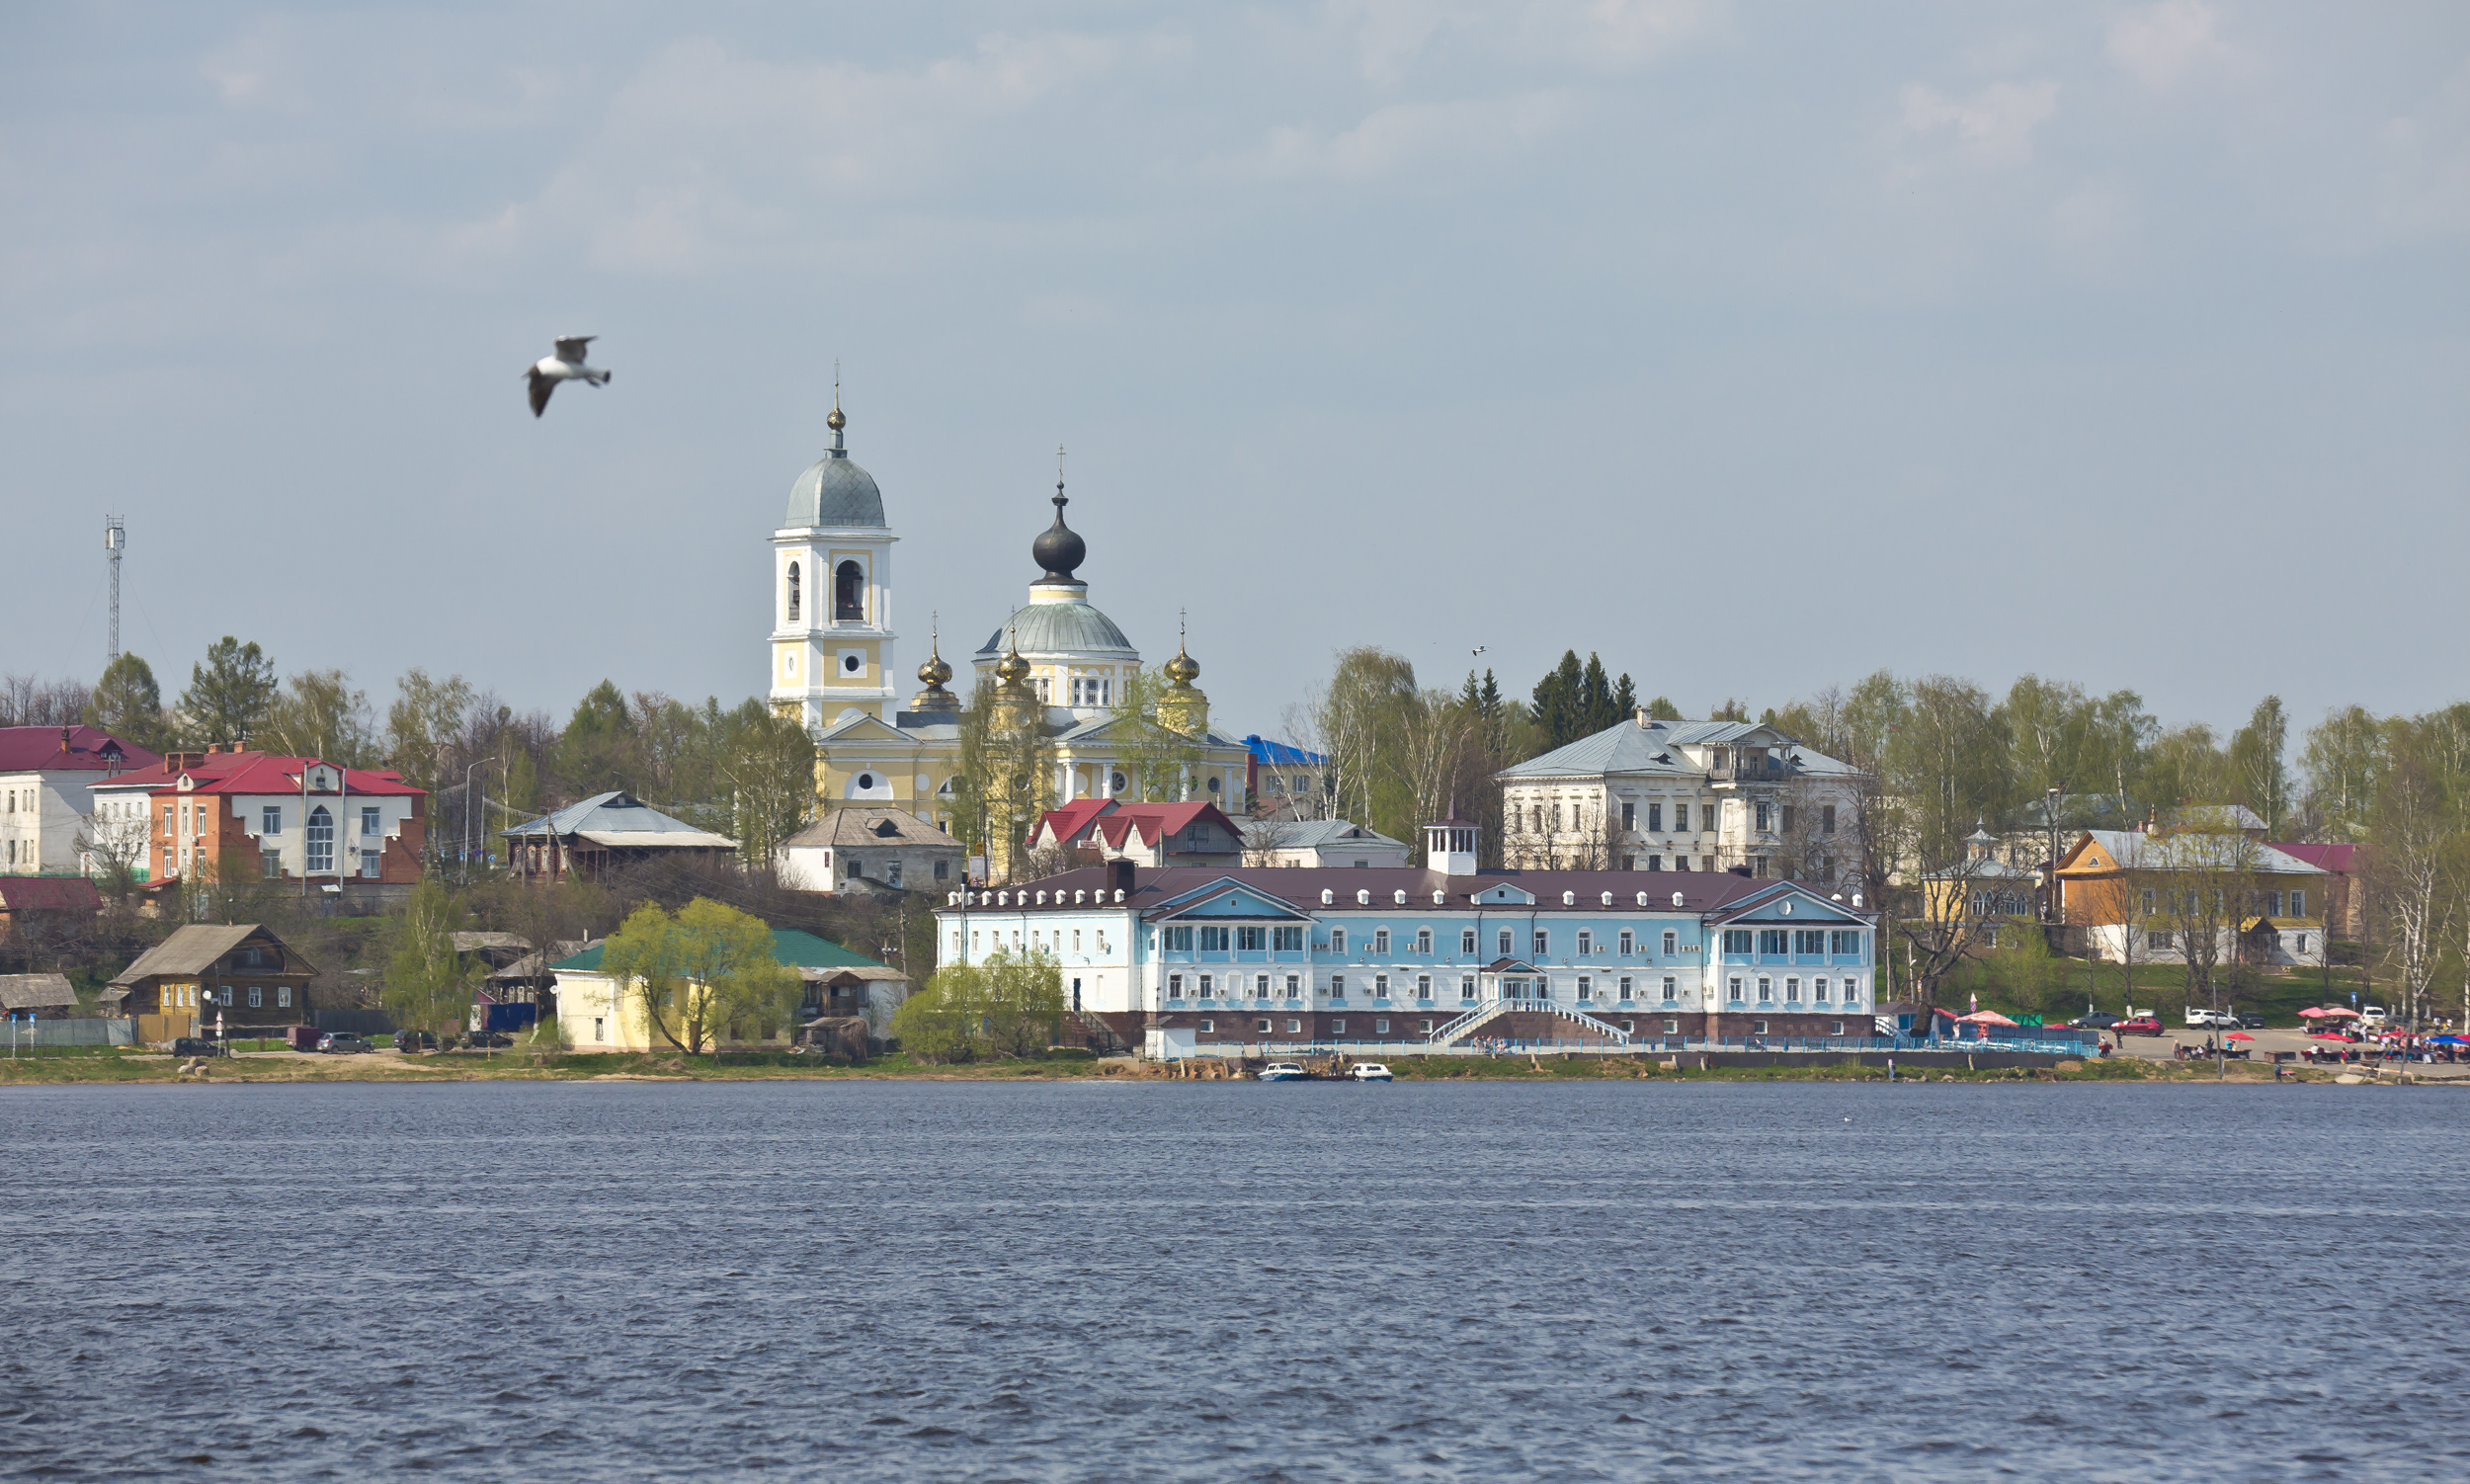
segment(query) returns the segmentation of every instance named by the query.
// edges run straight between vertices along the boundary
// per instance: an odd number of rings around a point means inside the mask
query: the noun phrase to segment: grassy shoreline
[[[271,1083],[656,1080],[661,1081],[820,1081],[847,1080],[966,1081],[1229,1081],[1171,1076],[1166,1068],[1129,1059],[1053,1058],[931,1066],[894,1052],[856,1066],[836,1066],[807,1057],[762,1052],[688,1057],[675,1053],[461,1053],[337,1057],[271,1055],[208,1059],[203,1077],[186,1074],[187,1062],[161,1053],[100,1048],[54,1048],[0,1061],[0,1086],[123,1085],[136,1083]],[[1527,1057],[1401,1057],[1387,1062],[1400,1081],[1884,1082],[1886,1070],[1846,1060],[1777,1066],[1665,1068],[1649,1057],[1572,1056]],[[2113,1057],[2044,1068],[1902,1067],[1905,1082],[2217,1083],[2213,1065]],[[2227,1084],[2274,1083],[2270,1068],[2233,1065]],[[2287,1082],[2333,1083],[2336,1069],[2294,1070]]]

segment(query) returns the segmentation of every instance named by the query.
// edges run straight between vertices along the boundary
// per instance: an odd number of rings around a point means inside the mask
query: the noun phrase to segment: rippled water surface
[[[2459,1478],[2470,1475],[2465,1094],[2339,1088],[1497,1085],[496,1084],[19,1089],[0,1096],[10,1135],[0,1213],[0,1475],[354,1477],[402,1468],[523,1480],[672,1478],[749,1472],[839,1479],[1676,1477]]]

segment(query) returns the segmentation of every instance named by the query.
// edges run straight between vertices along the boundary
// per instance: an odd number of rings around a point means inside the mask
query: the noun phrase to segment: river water
[[[2470,1477],[2470,1245],[2462,1093],[2320,1087],[797,1083],[30,1088],[0,1094],[12,1168],[0,1190],[0,1476],[358,1478],[401,1468],[521,1481],[767,1475],[865,1479],[2386,1478]]]

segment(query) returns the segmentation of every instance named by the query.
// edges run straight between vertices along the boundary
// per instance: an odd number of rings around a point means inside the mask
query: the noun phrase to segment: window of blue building
[[[1754,934],[1749,930],[1725,930],[1722,939],[1722,950],[1727,954],[1747,954],[1753,950]]]
[[[1263,949],[1266,940],[1266,928],[1259,926],[1241,926],[1236,929],[1237,948],[1243,951],[1259,951]]]
[[[1305,928],[1299,925],[1276,927],[1273,933],[1273,946],[1276,951],[1303,951]]]
[[[1198,949],[1204,952],[1228,952],[1229,931],[1226,927],[1204,925],[1198,929]]]

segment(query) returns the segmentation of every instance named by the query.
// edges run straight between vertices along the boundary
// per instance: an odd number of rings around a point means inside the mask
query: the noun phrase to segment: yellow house
[[[772,935],[775,960],[798,973],[803,988],[796,1016],[776,1026],[739,1028],[743,1034],[728,1044],[787,1045],[800,1026],[819,1016],[864,1015],[877,1037],[887,1034],[891,1015],[906,996],[909,980],[899,970],[799,930],[774,929]],[[561,1031],[577,1051],[673,1051],[673,1042],[653,1027],[640,996],[627,993],[616,978],[602,970],[606,939],[551,966],[555,981],[555,1012]]]

